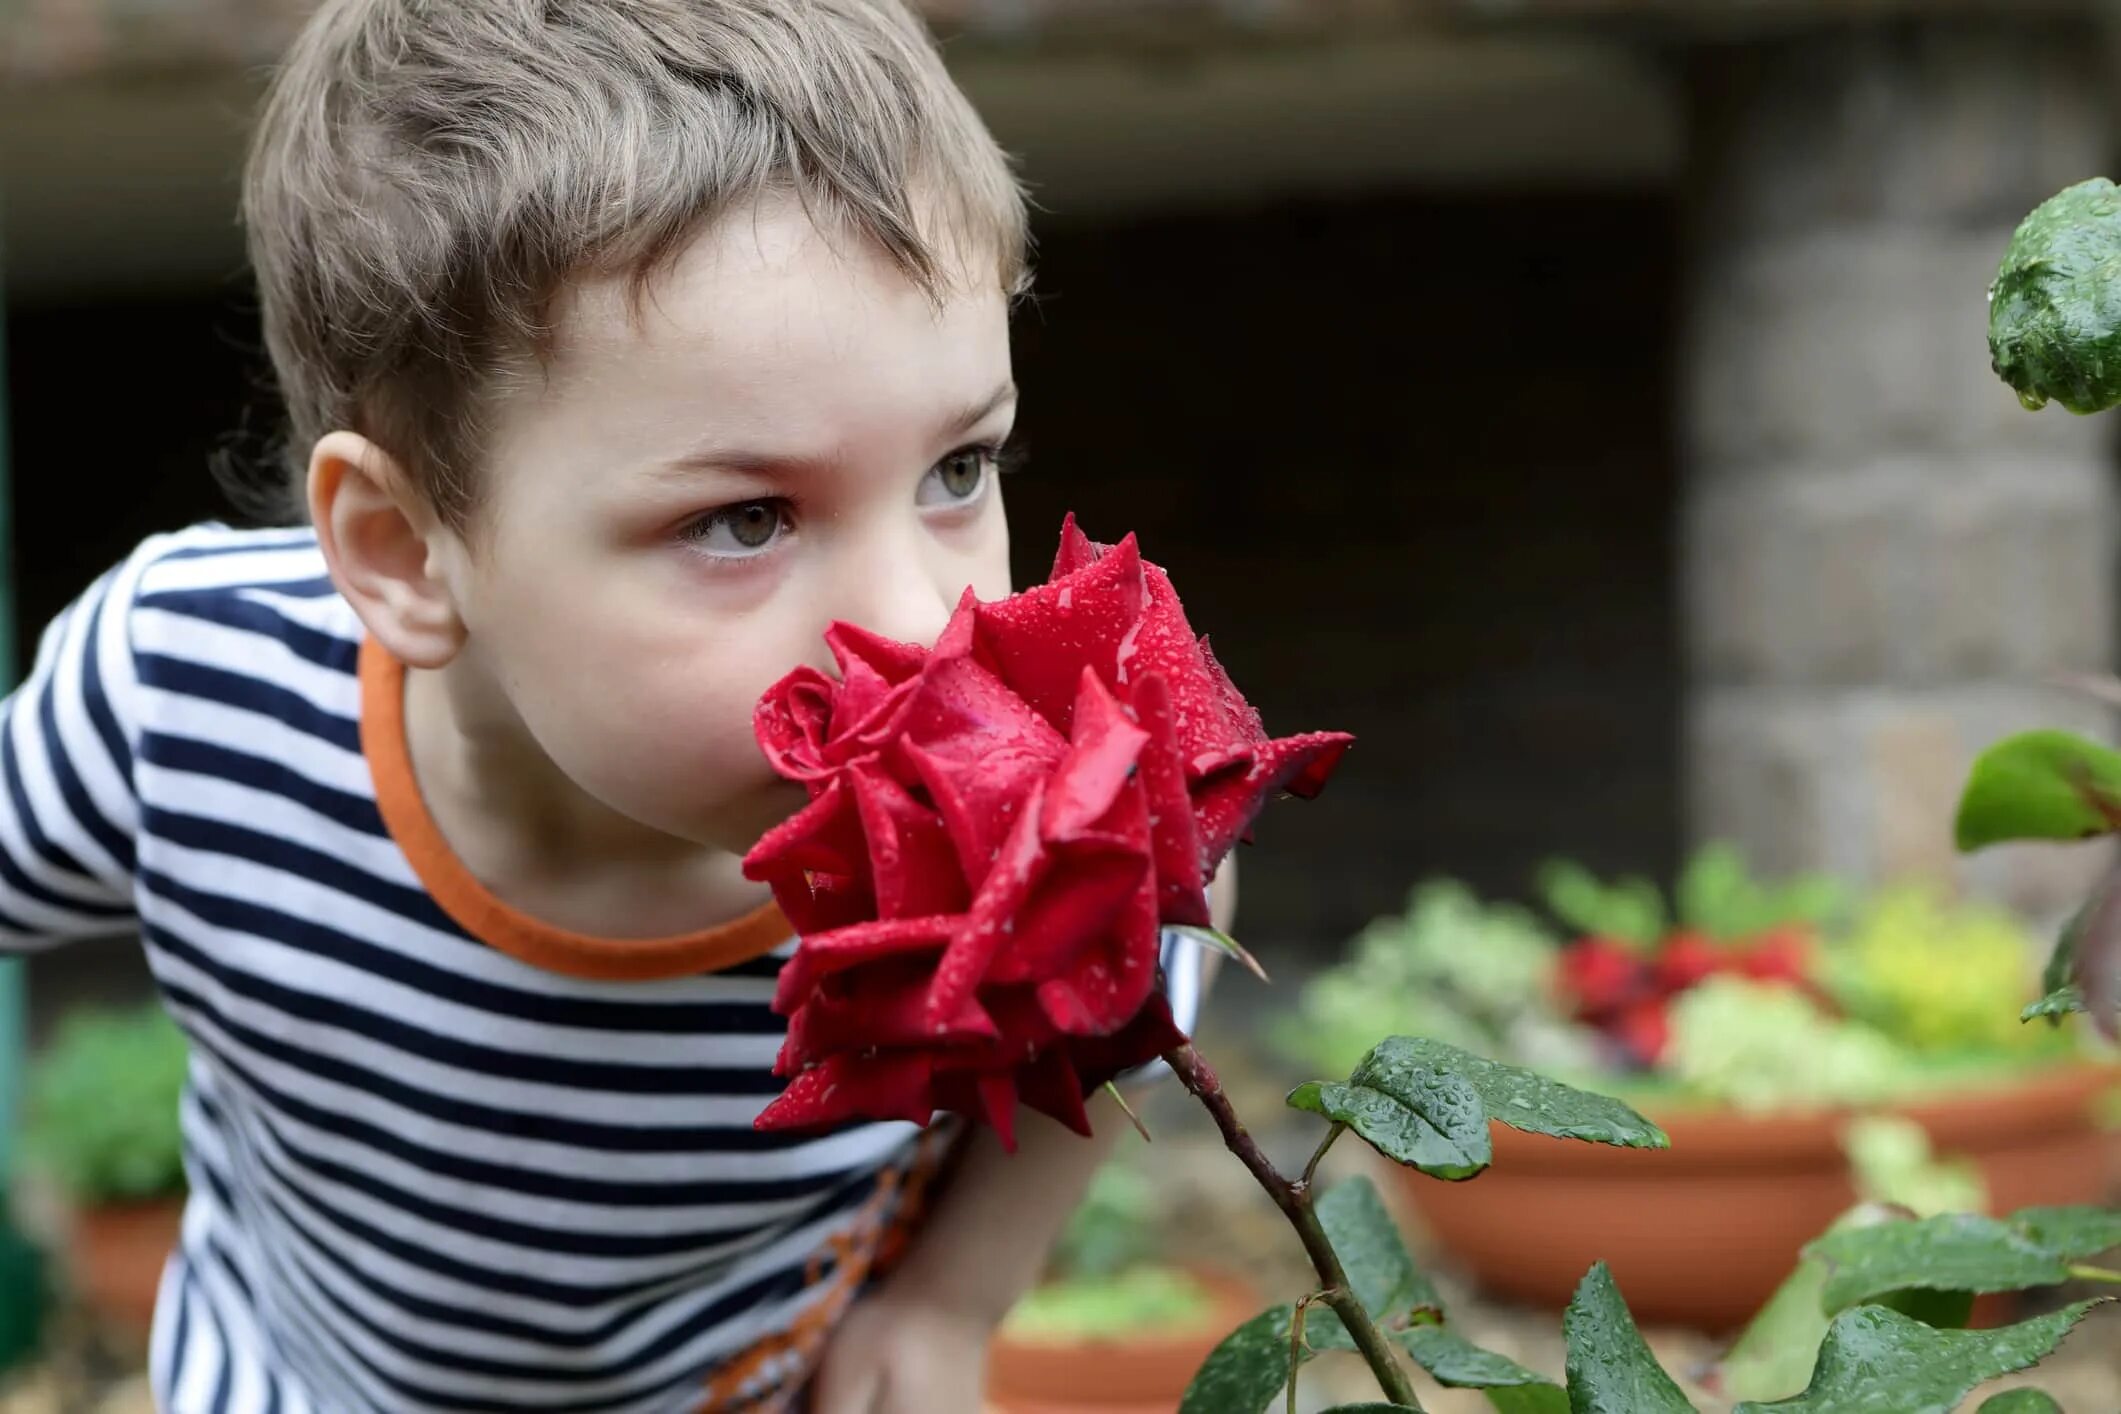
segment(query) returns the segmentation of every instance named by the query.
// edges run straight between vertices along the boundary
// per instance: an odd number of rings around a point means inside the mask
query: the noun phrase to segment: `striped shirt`
[[[0,943],[17,949],[137,929],[164,1000],[192,1043],[182,1117],[191,1197],[157,1307],[150,1365],[158,1406],[172,1413],[789,1410],[840,1313],[877,1277],[913,1230],[957,1124],[857,1123],[823,1134],[756,1133],[751,1121],[782,1086],[770,1070],[787,1025],[769,1009],[776,973],[795,945],[773,909],[692,936],[635,943],[574,935],[516,913],[484,890],[448,850],[419,799],[403,737],[402,671],[374,646],[328,579],[312,532],[202,527],[149,541],[52,624],[0,727]],[[1173,1010],[1190,1025],[1200,968],[1192,948],[1174,945],[1166,957]]]

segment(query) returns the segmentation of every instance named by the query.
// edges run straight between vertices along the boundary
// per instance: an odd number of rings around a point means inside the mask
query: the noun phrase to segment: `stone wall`
[[[2089,33],[2050,25],[2038,32],[1928,25],[1759,47],[1703,64],[1683,375],[1685,457],[1684,570],[1690,693],[1687,733],[1691,833],[1740,840],[1767,867],[1829,866],[1867,876],[1958,876],[1947,823],[1970,754],[2008,731],[2050,722],[2103,733],[2107,714],[2046,684],[2056,670],[2104,670],[2113,662],[2117,512],[2107,425],[2054,410],[2030,416],[1987,368],[1985,290],[2017,219],[2057,188],[2107,169],[2103,60]],[[1976,858],[1962,873],[1980,887],[2042,912],[2065,904],[2095,861],[2065,850],[2017,850]]]

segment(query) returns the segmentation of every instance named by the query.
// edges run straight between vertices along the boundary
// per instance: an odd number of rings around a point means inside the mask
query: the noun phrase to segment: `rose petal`
[[[856,811],[867,845],[867,863],[880,917],[885,919],[961,912],[971,896],[942,817],[872,766],[851,768],[846,777],[852,784]]]
[[[753,1121],[756,1130],[808,1129],[824,1127],[856,1119],[909,1121],[924,1126],[932,1120],[935,1107],[931,1091],[932,1061],[918,1053],[885,1053],[857,1060],[840,1054],[793,1078],[786,1089]]]
[[[788,884],[774,883],[775,900],[799,937],[808,938],[875,921],[877,912],[873,892],[864,878],[814,871]]]
[[[1314,733],[1268,741],[1235,760],[1208,763],[1211,773],[1193,783],[1191,791],[1205,865],[1210,871],[1237,841],[1273,793],[1284,788],[1315,795],[1354,739],[1344,733]]]
[[[817,780],[829,770],[824,761],[824,746],[830,727],[839,685],[812,667],[797,668],[769,689],[754,709],[754,734],[770,765],[780,776],[806,783]]]
[[[1047,777],[1067,752],[1067,741],[985,668],[967,659],[936,668],[908,715],[906,733],[891,754],[902,780],[917,781],[934,801],[956,849],[960,869],[969,887],[977,891],[1009,831],[1032,783]]]
[[[1131,536],[1097,560],[1065,578],[978,608],[976,654],[1058,730],[1067,733],[1083,669],[1092,668],[1105,682],[1116,682],[1115,661],[1121,642],[1137,623],[1147,600],[1138,548]]]
[[[886,638],[860,626],[845,622],[834,622],[825,633],[825,642],[840,669],[843,680],[850,681],[858,675],[873,678],[887,687],[900,684],[918,674],[928,658],[928,652],[919,646]]]
[[[791,1015],[821,981],[855,966],[927,952],[942,953],[964,920],[959,915],[868,921],[803,937],[794,954],[782,965],[777,980],[773,1009],[778,1015]]]
[[[1127,850],[1100,844],[1059,858],[1047,880],[1021,907],[1013,930],[996,953],[985,979],[994,984],[1033,983],[1068,972],[1085,950],[1110,937],[1123,909],[1133,903],[1148,881],[1149,865],[1146,848]]]
[[[1037,826],[1044,795],[1043,782],[1034,782],[1023,802],[1015,824],[936,969],[930,1000],[930,1023],[938,1026],[957,1013],[986,977],[995,956],[1013,930],[1017,916],[1043,872],[1047,860]]]
[[[1053,773],[1041,814],[1041,829],[1048,842],[1064,842],[1095,826],[1112,807],[1122,788],[1129,782],[1148,734],[1128,721],[1123,708],[1091,670],[1085,669],[1080,678],[1077,702],[1072,714],[1071,744],[1067,755]]]
[[[1017,1147],[1014,1126],[1017,1092],[1015,1083],[1007,1072],[988,1072],[978,1076],[976,1081],[982,1113],[994,1130],[1005,1152],[1014,1153]]]
[[[1049,582],[1058,581],[1087,567],[1103,555],[1108,548],[1092,541],[1080,528],[1073,513],[1069,512],[1064,518],[1058,550],[1049,578]]]
[[[1125,1026],[1154,992],[1160,952],[1160,931],[1156,914],[1156,893],[1153,878],[1145,873],[1108,925],[1064,964],[1066,969],[1037,984],[1036,997],[1044,1013],[1059,1031],[1072,1036],[1109,1034]]]
[[[1054,1119],[1080,1135],[1091,1137],[1092,1129],[1085,1105],[1086,1088],[1064,1049],[1055,1048],[1044,1051],[1016,1071],[1017,1088],[1023,1104]]]
[[[1207,885],[1206,864],[1181,757],[1178,752],[1166,678],[1152,673],[1137,683],[1134,704],[1137,720],[1148,736],[1139,757],[1138,771],[1146,804],[1157,887],[1157,907],[1161,920],[1169,924],[1205,927],[1211,923],[1205,892]]]
[[[1074,1038],[1066,1043],[1071,1062],[1087,1094],[1125,1072],[1145,1064],[1188,1042],[1188,1037],[1176,1025],[1165,997],[1155,993],[1127,1026],[1111,1035]]]
[[[868,854],[862,818],[851,793],[840,779],[829,779],[808,806],[767,832],[745,856],[741,867],[746,878],[769,884],[815,871],[854,876],[865,871]]]
[[[791,1074],[836,1052],[859,1052],[879,1047],[894,1048],[1000,1041],[1001,1032],[983,1007],[972,998],[941,1032],[927,1026],[927,982],[921,973],[904,973],[873,985],[862,985],[862,973],[846,974],[815,990],[793,1015],[788,1034],[775,1065],[775,1074]],[[833,990],[841,982],[848,983],[844,991]]]

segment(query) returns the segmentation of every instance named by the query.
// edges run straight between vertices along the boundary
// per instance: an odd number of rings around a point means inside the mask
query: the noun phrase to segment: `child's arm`
[[[1018,1117],[1018,1153],[1005,1154],[990,1129],[974,1132],[959,1171],[901,1265],[876,1294],[853,1309],[833,1337],[819,1375],[812,1414],[980,1414],[986,1344],[1004,1316],[1039,1277],[1049,1251],[1128,1121],[1102,1092],[1088,1106],[1095,1137],[1087,1139],[1027,1110]],[[1227,932],[1235,913],[1235,859],[1226,862],[1209,889],[1213,925]],[[1210,952],[1203,960],[1200,989],[1204,997],[1221,956]]]
[[[149,547],[98,580],[45,630],[23,681],[0,704],[0,953],[30,950],[69,939],[126,933],[136,925],[133,886],[134,850],[139,808],[133,785],[136,684],[130,634],[131,602]]]

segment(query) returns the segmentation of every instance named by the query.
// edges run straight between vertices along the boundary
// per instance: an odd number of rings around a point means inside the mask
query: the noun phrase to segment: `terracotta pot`
[[[179,1237],[185,1200],[182,1194],[148,1201],[83,1207],[73,1212],[69,1234],[69,1273],[84,1302],[110,1326],[114,1334],[145,1346],[149,1336],[158,1288],[169,1256]]]
[[[1140,1334],[1120,1339],[1073,1342],[1031,1342],[998,1335],[989,1348],[987,1394],[989,1414],[1174,1414],[1186,1387],[1209,1353],[1235,1328],[1259,1313],[1267,1303],[1249,1283],[1225,1273],[1188,1267],[1188,1273],[1207,1287],[1214,1299],[1212,1309],[1195,1325]]]
[[[1840,1137],[1848,1112],[1761,1115],[1676,1109],[1652,1114],[1673,1140],[1669,1151],[1633,1151],[1529,1136],[1497,1125],[1494,1167],[1470,1182],[1446,1183],[1394,1168],[1402,1196],[1442,1248],[1493,1294],[1558,1310],[1594,1261],[1605,1259],[1638,1319],[1720,1332],[1742,1325],[1790,1272],[1801,1248],[1855,1201]],[[2058,1066],[2010,1084],[1903,1107],[1896,1111],[1922,1124],[1941,1154],[1966,1156],[1979,1164],[1997,1213],[2034,1205],[2102,1202],[2115,1176],[2115,1144],[2094,1122],[2094,1101],[2121,1078],[2116,1067]]]

